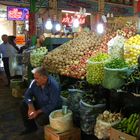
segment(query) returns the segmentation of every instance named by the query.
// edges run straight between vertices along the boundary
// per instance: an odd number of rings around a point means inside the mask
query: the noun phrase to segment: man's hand
[[[35,113],[35,109],[33,105],[34,104],[28,104],[28,115],[29,119],[34,119],[31,117],[33,117]]]
[[[37,117],[41,112],[42,114],[42,111],[40,110],[35,110],[31,112],[29,113],[31,114],[28,114],[29,119],[33,119]]]
[[[28,117],[29,119],[33,119],[37,117],[38,116],[38,112],[36,111],[32,111],[29,115],[28,113]]]

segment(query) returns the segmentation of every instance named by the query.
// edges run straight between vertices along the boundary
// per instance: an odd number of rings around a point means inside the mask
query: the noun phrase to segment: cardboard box
[[[45,135],[45,140],[81,140],[81,132],[79,128],[72,128],[71,130],[61,133],[60,133],[57,131],[53,129],[49,126],[45,126],[44,129],[45,133],[44,131]]]
[[[132,136],[120,131],[113,128],[111,128],[110,135],[110,140],[136,140],[136,137]]]

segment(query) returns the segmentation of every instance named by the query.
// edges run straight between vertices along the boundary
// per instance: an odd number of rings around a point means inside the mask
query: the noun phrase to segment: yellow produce
[[[137,65],[137,61],[138,57],[140,54],[140,34],[139,36],[138,34],[130,38],[125,42],[124,47],[124,57],[126,61],[129,65],[130,66],[132,66]]]

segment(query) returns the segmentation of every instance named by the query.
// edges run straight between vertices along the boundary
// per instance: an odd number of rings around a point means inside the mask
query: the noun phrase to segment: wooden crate
[[[113,128],[111,128],[110,135],[110,140],[136,140],[136,137],[130,135],[120,131]]]
[[[45,134],[45,140],[81,140],[81,132],[79,128],[74,128],[68,131],[61,133],[60,133],[57,131],[53,129],[49,126],[45,126],[44,130]]]

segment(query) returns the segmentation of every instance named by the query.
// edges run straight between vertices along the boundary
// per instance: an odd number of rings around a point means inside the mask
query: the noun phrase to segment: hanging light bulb
[[[53,26],[51,20],[52,19],[48,19],[45,25],[45,26],[47,30],[51,30]]]
[[[104,27],[102,23],[98,23],[100,24],[97,24],[97,31],[100,35],[101,34],[104,32]]]
[[[80,24],[78,19],[76,19],[78,18],[74,19],[73,24],[74,29],[75,28],[79,27],[79,23]]]
[[[61,26],[58,22],[58,25],[57,23],[55,27],[56,31],[60,31],[61,30]]]

